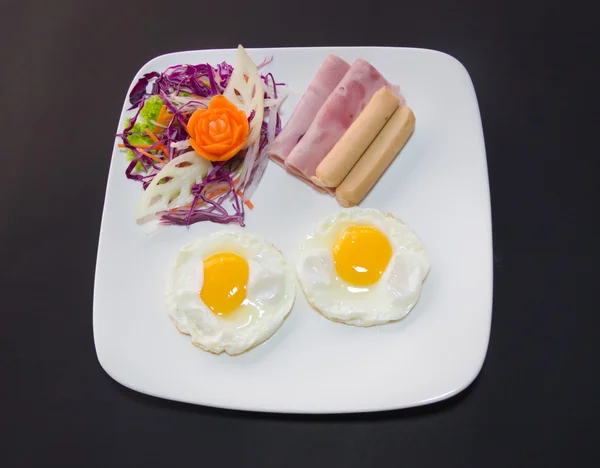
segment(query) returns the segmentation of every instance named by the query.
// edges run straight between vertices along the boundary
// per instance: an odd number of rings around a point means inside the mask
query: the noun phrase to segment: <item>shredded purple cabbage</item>
[[[191,150],[184,142],[190,138],[186,130],[189,118],[192,112],[207,105],[203,101],[224,93],[234,68],[225,61],[214,67],[208,64],[191,65],[187,64],[173,66],[160,73],[153,71],[142,76],[135,85],[129,95],[130,109],[136,112],[121,133],[117,134],[126,148],[132,151],[135,156],[125,170],[126,177],[142,183],[145,190],[161,169],[171,160]],[[244,226],[244,201],[250,198],[243,198],[240,190],[256,184],[264,170],[267,155],[263,153],[268,144],[267,125],[270,109],[265,109],[260,135],[259,152],[250,171],[250,176],[243,188],[238,181],[244,164],[245,151],[224,162],[214,164],[211,172],[192,188],[193,200],[191,205],[157,214],[162,225],[190,225],[204,220],[223,224],[234,223]],[[158,140],[143,152],[130,143],[129,137],[141,134],[133,131],[145,102],[152,96],[159,96],[172,116],[165,128],[157,134]],[[277,87],[285,84],[276,82],[272,74],[260,75],[266,87],[265,99],[278,99]],[[281,119],[277,113],[275,136],[281,131]],[[165,163],[158,163],[154,157],[147,156],[144,152],[161,158]],[[272,57],[262,62],[259,68],[271,62]],[[250,123],[255,115],[253,110],[248,119]],[[166,159],[163,150],[168,153]]]
[[[141,101],[143,107],[143,101],[146,94],[146,90],[149,80],[161,76],[156,72],[145,73],[142,78],[140,78],[132,90],[129,96],[129,100],[132,106],[128,109],[130,110],[134,109]]]

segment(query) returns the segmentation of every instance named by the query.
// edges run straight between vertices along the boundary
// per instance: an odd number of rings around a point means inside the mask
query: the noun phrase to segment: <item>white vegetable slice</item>
[[[196,97],[186,96],[179,96],[174,94],[170,94],[169,97],[171,100],[179,104],[186,105],[192,103],[198,107],[202,107],[206,108],[210,102],[210,99],[205,99]]]
[[[253,154],[253,161],[251,167],[251,171],[244,173],[243,182],[243,201],[250,200],[266,168],[267,163],[269,159],[268,155],[268,151],[264,151],[258,154],[259,146],[258,140],[255,145],[249,149],[246,158]],[[284,98],[273,100],[277,102],[269,111],[267,133],[267,145],[271,144],[275,138],[277,118],[277,114],[280,106]],[[254,172],[254,176],[251,180],[252,170]],[[244,169],[247,168],[245,164]]]
[[[276,99],[272,98],[264,99],[264,108],[268,108],[276,106],[280,106],[287,96],[288,95],[278,90],[278,98]]]
[[[158,212],[182,206],[192,202],[194,197],[191,192],[192,187],[206,176],[212,168],[212,164],[194,151],[190,151],[170,161],[153,179],[138,202],[135,215],[139,223],[147,220]]]
[[[244,158],[244,163],[237,188],[245,188],[246,187],[259,154],[260,140],[256,140],[254,144],[249,148]],[[245,200],[249,198],[244,197]]]
[[[185,140],[181,140],[176,142],[172,142],[170,146],[175,149],[182,150],[184,150],[190,147],[190,141],[191,140],[187,139]]]
[[[254,110],[254,116],[250,124],[249,135],[244,149],[250,147],[260,136],[260,132],[263,120],[264,108],[264,91],[263,84],[255,64],[241,45],[238,48],[234,69],[223,95],[240,109],[244,111],[248,118]]]

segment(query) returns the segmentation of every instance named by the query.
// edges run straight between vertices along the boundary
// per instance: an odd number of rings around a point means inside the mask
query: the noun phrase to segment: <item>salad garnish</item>
[[[253,208],[250,200],[263,173],[268,159],[266,148],[281,130],[279,108],[285,97],[285,84],[275,82],[272,74],[262,75],[243,47],[239,45],[235,66],[223,62],[215,66],[208,64],[171,66],[161,73],[155,71],[142,75],[129,94],[131,117],[125,120],[123,131],[116,136],[122,141],[117,145],[125,150],[129,163],[125,171],[127,178],[140,182],[145,190],[136,210],[136,217],[139,223],[155,218],[163,225],[189,225],[203,221],[244,224],[245,208]],[[271,61],[267,59],[261,66]]]

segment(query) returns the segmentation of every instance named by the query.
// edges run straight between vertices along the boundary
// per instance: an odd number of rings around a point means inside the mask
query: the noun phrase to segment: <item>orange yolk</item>
[[[249,276],[249,267],[247,261],[243,258],[235,254],[229,253],[218,253],[204,260],[204,280],[200,296],[202,300],[210,309],[214,313],[218,315],[226,315],[236,310],[246,300],[246,293]]]
[[[392,247],[387,237],[378,230],[369,226],[353,226],[345,229],[338,238],[333,249],[333,256],[336,270],[339,277],[346,282],[354,286],[369,286],[375,284],[380,278],[387,267],[392,255]]]

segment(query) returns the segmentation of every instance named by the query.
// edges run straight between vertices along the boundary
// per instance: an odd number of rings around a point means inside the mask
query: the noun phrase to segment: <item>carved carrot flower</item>
[[[247,140],[249,132],[249,125],[245,112],[240,110],[224,96],[218,95],[211,100],[207,109],[197,109],[190,118],[187,127],[191,145],[198,154],[210,161],[224,161],[228,160],[238,153],[244,146]]]

